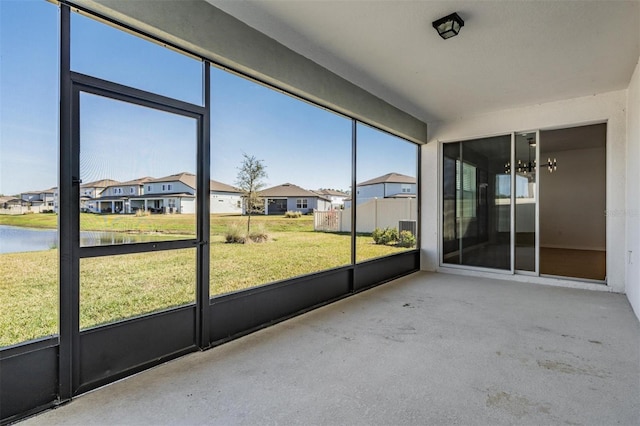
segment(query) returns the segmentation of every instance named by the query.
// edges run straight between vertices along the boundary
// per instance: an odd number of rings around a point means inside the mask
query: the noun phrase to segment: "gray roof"
[[[1,197],[0,198],[0,203],[18,203],[22,200],[20,198],[13,196],[3,196]]]
[[[127,186],[142,185],[147,182],[151,181],[155,178],[150,177],[146,177],[140,178],[124,182],[119,182],[113,181],[116,182],[108,186],[114,186],[116,187],[121,186]]]
[[[151,183],[174,182],[178,181],[183,183],[193,189],[196,189],[196,177],[193,173],[183,172],[159,178],[145,177],[122,183],[116,182],[113,186],[140,185],[146,183]],[[230,185],[214,180],[210,180],[210,191],[237,193],[241,193],[241,190]]]
[[[105,188],[109,186],[111,186],[119,184],[119,182],[111,179],[103,179],[99,180],[81,184],[81,188]]]
[[[320,189],[313,192],[325,196],[334,196],[349,197],[349,195],[343,192],[330,189]]]
[[[185,172],[175,174],[171,175],[160,178],[154,179],[149,180],[148,182],[170,182],[179,181],[190,187],[195,190],[196,186],[196,175],[191,173]]]
[[[414,177],[392,172],[384,175],[358,184],[358,186],[363,186],[376,184],[383,183],[401,183],[416,184],[416,178]]]
[[[218,181],[212,180],[210,180],[210,191],[220,192],[237,193],[239,194],[243,192],[239,189],[230,185]]]
[[[259,192],[259,196],[268,198],[273,197],[303,197],[307,198],[314,197],[321,198],[326,200],[325,197],[311,191],[302,188],[296,185],[289,183],[284,184],[280,185],[269,188]]]

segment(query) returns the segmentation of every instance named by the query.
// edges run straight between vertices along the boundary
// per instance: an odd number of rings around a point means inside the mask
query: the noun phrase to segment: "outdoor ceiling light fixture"
[[[452,14],[437,20],[432,23],[433,27],[437,30],[438,33],[443,39],[447,39],[457,35],[462,27],[464,26],[464,22],[460,16],[456,13],[452,13]]]

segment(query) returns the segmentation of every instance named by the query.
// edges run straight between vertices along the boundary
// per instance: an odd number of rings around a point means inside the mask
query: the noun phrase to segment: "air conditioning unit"
[[[405,230],[410,231],[413,236],[417,238],[417,221],[413,220],[401,220],[400,222],[399,220],[398,232],[401,232]]]

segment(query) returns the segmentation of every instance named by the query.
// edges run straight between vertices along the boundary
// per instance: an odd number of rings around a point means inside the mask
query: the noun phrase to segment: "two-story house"
[[[414,177],[392,172],[366,181],[358,184],[356,188],[356,193],[357,205],[372,199],[393,198],[416,198],[417,188],[416,178]],[[351,207],[351,200],[345,200],[345,208]]]

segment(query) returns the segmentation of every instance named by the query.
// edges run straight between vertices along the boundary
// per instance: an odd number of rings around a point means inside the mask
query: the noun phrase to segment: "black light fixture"
[[[516,172],[520,174],[527,175],[528,173],[535,172],[537,168],[537,165],[535,159],[532,162],[531,157],[531,151],[534,150],[534,158],[535,156],[535,147],[537,146],[536,142],[534,138],[527,138],[529,148],[528,153],[528,161],[523,163],[521,160],[517,160]],[[557,170],[557,162],[556,158],[548,158],[547,163],[542,163],[542,167],[546,167],[550,174]],[[511,174],[511,166],[510,161],[504,165],[505,174]]]
[[[456,13],[452,13],[452,14],[437,20],[432,23],[433,27],[437,30],[439,35],[444,39],[447,39],[457,35],[462,27],[464,26],[464,22],[460,16]]]

